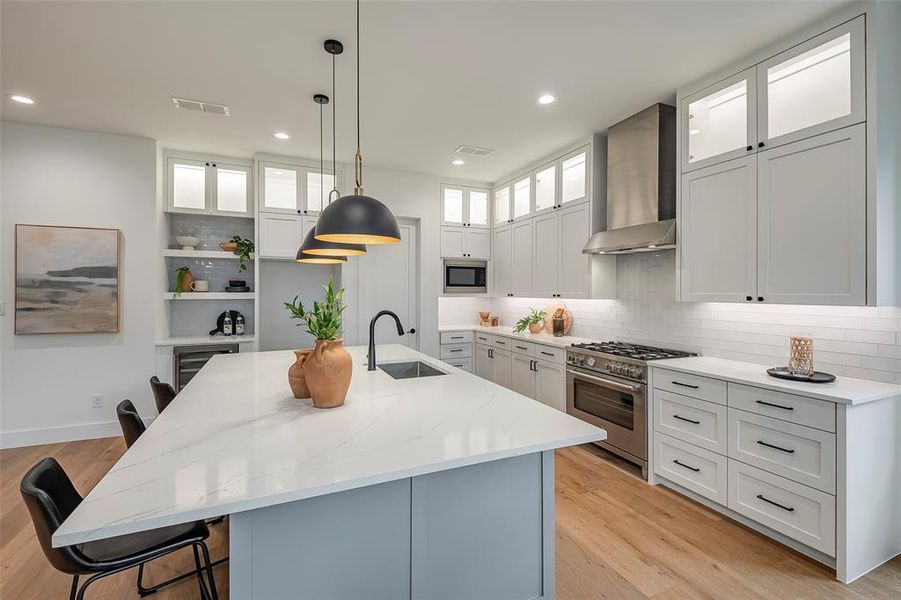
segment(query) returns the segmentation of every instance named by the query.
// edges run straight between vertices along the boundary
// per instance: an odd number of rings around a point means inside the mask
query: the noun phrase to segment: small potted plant
[[[302,367],[302,371],[313,405],[318,408],[333,408],[344,404],[352,373],[352,359],[343,345],[343,340],[337,337],[341,330],[343,312],[345,308],[343,301],[344,289],[335,291],[332,280],[324,287],[325,297],[323,302],[314,302],[311,310],[307,310],[296,296],[293,301],[284,303],[286,309],[291,313],[291,317],[300,320],[306,327],[306,331],[316,338],[315,347],[301,361],[301,355],[296,353]]]
[[[531,313],[517,321],[514,332],[521,333],[528,327],[530,333],[535,334],[540,333],[543,329],[546,312],[530,308]]]
[[[189,267],[182,265],[176,271],[176,280],[175,289],[173,294],[173,298],[179,298],[182,292],[191,292],[191,284],[194,279]]]
[[[245,271],[247,267],[247,263],[250,259],[250,256],[255,250],[254,242],[250,239],[235,235],[227,242],[221,243],[220,246],[224,251],[229,251],[238,256],[239,264],[239,272]]]

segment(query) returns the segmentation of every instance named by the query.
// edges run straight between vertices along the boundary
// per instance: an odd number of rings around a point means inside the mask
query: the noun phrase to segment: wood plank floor
[[[559,600],[632,599],[762,598],[884,600],[901,598],[901,557],[894,560],[848,586],[835,581],[830,570],[661,486],[651,487],[636,478],[630,469],[590,445],[557,452],[557,587]],[[68,472],[79,490],[85,494],[125,451],[119,437],[0,451],[0,599],[67,598],[70,578],[52,569],[40,551],[27,511],[18,492],[19,481],[26,470],[43,456],[54,455]],[[136,598],[134,572],[116,574],[92,586],[87,596],[92,599]],[[190,551],[150,563],[145,581],[154,582],[188,570],[193,562]],[[195,583],[188,581],[157,593],[155,599],[199,598]],[[213,526],[210,547],[214,560],[227,553],[227,524]],[[228,566],[215,569],[221,597],[228,598]]]

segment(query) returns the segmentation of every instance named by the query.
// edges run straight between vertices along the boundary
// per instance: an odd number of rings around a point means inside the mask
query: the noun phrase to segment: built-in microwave
[[[444,294],[482,294],[487,293],[487,262],[470,260],[444,260]]]

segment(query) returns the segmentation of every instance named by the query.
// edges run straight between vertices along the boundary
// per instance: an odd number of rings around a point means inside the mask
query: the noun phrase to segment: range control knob
[[[596,364],[596,359],[593,357],[587,357],[585,361],[585,364],[590,367],[594,367]]]
[[[642,376],[642,372],[641,368],[637,367],[633,367],[629,369],[629,375],[634,378],[639,378]]]

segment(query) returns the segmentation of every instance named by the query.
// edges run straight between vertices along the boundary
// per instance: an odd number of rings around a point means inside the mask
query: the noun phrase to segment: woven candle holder
[[[814,373],[813,347],[813,339],[808,337],[793,337],[790,338],[790,356],[788,368],[791,373],[797,375],[810,375]]]

